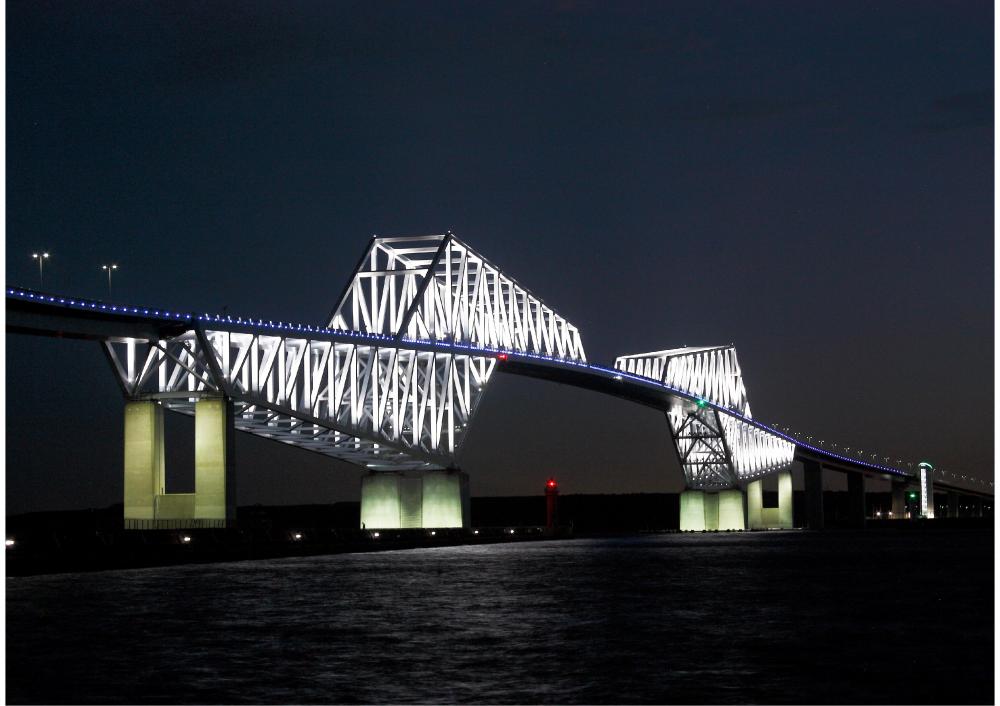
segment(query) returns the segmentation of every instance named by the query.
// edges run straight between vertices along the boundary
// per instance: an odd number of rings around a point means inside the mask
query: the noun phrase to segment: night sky
[[[34,249],[49,250],[44,289],[78,296],[105,297],[104,262],[118,262],[113,298],[133,303],[325,324],[324,320],[370,236],[454,232],[580,328],[590,360],[610,364],[616,355],[688,345],[736,344],[755,417],[846,445],[993,479],[993,10],[991,2],[688,2],[73,3],[32,0],[7,3],[7,283],[38,288]],[[622,401],[540,381],[496,376],[460,456],[475,495],[540,494],[545,477],[555,474],[566,492],[676,491],[683,485],[663,415]],[[95,507],[122,501],[122,400],[98,344],[9,335],[6,339],[7,512]],[[357,500],[360,471],[343,463],[240,434],[237,439],[240,505]],[[191,420],[175,418],[168,427],[170,490],[192,490]]]

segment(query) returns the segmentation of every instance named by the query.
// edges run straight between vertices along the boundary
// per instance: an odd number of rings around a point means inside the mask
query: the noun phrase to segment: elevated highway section
[[[662,412],[688,488],[682,496],[682,529],[739,529],[791,525],[791,465],[798,460],[805,469],[808,525],[822,527],[822,475],[825,469],[846,473],[863,517],[865,476],[890,480],[900,489],[916,483],[933,515],[933,486],[968,494],[992,492],[954,488],[921,469],[903,469],[870,457],[851,456],[791,435],[753,419],[736,351],[730,346],[673,349],[620,356],[612,368],[588,363],[579,330],[535,295],[452,234],[371,240],[324,326],[104,302],[7,287],[7,332],[98,341],[126,401],[126,525],[152,528],[165,522],[226,523],[232,518],[235,479],[230,431],[242,431],[368,468],[362,496],[366,526],[462,526],[468,523],[468,480],[459,469],[460,448],[494,373],[533,377],[615,396]],[[164,491],[162,419],[163,410],[196,416],[196,486],[201,477],[212,498],[198,490],[191,498],[168,497]],[[762,507],[762,479],[778,475],[779,509]]]

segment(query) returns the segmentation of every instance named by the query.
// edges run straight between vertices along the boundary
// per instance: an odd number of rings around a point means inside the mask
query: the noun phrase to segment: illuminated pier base
[[[763,507],[763,482],[759,480],[749,483],[747,487],[747,511],[748,525],[750,529],[791,529],[793,525],[793,503],[792,478],[790,470],[777,473],[778,485],[778,507],[774,508]]]
[[[680,496],[680,527],[681,531],[702,531],[706,530],[705,513],[704,492],[699,490],[684,490]]]
[[[195,403],[195,493],[169,494],[165,491],[165,453],[162,406],[153,401],[127,401],[125,407],[124,440],[124,525],[126,529],[155,529],[225,527],[235,518],[235,477],[232,459],[233,418],[231,402],[221,398],[207,398]]]
[[[718,529],[723,531],[730,530],[742,530],[746,529],[743,492],[738,489],[731,489],[719,492],[719,520]]]
[[[714,493],[697,490],[686,490],[680,494],[680,530],[685,531],[720,531],[745,529],[743,493],[737,488]]]
[[[360,526],[365,529],[465,528],[469,528],[471,520],[468,475],[460,471],[425,471],[421,472],[371,472],[362,477]]]

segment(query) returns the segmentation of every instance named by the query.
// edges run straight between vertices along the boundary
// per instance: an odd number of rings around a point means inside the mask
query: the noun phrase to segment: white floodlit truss
[[[472,249],[450,234],[414,237],[373,238],[331,316],[329,328],[394,336],[399,340],[442,341],[550,356],[583,363],[586,358],[578,329]]]
[[[651,378],[736,412],[746,418],[752,417],[735,348],[731,346],[691,347],[617,357],[615,364],[616,369]]]
[[[326,338],[194,327],[166,340],[121,339],[103,343],[126,395],[134,399],[155,399],[172,411],[193,414],[197,398],[224,395],[233,400],[235,428],[374,469],[397,470],[453,467],[456,453],[496,362],[493,357],[425,350],[417,346],[396,346],[392,341],[370,342],[344,341],[342,334]]]
[[[193,415],[195,402],[204,396],[225,396],[233,401],[235,428],[374,469],[403,470],[451,467],[497,361],[489,350],[539,355],[578,364],[587,362],[578,330],[536,297],[450,234],[401,238],[373,238],[341,296],[326,329],[307,327],[298,334],[279,325],[197,317],[171,336],[154,339],[127,338],[106,340],[104,347],[126,395],[133,399],[155,399],[171,410]],[[725,488],[790,466],[795,444],[749,423],[750,409],[734,347],[676,349],[617,358],[616,369],[653,379],[681,392],[665,410],[689,488]]]
[[[616,369],[657,380],[694,398],[675,400],[666,413],[688,488],[725,489],[788,468],[794,460],[795,443],[746,422],[752,418],[735,348],[729,347],[685,348],[618,357],[615,364]]]

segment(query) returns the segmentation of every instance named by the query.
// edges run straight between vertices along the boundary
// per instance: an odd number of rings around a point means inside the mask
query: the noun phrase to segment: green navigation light
[[[698,407],[702,408],[706,406],[706,401],[702,399],[698,399],[696,403]]]

